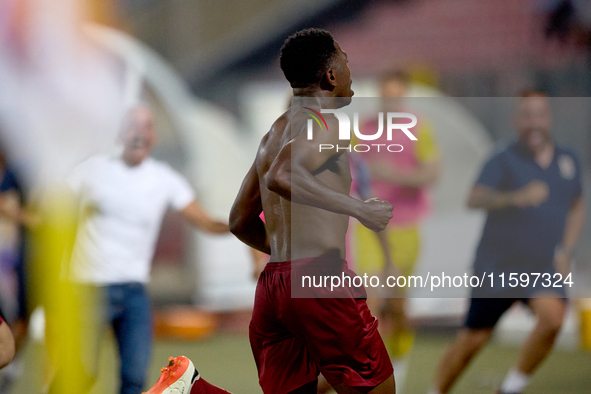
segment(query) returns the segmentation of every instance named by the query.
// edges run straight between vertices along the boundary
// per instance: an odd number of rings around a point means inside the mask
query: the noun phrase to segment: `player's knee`
[[[6,323],[2,323],[0,326],[0,369],[8,365],[14,359],[15,355],[15,344],[14,339]]]
[[[540,317],[539,323],[547,333],[555,335],[559,332],[562,326],[564,318],[564,313],[558,312],[546,314]]]
[[[487,343],[490,338],[492,330],[488,329],[469,329],[462,334],[463,338],[463,342],[467,348],[472,351],[476,351],[483,347]]]
[[[14,341],[11,336],[5,340],[1,341],[0,346],[0,369],[3,368],[12,362],[15,356],[15,345]]]
[[[5,367],[13,361],[15,354],[14,347],[10,349],[4,349],[0,350],[0,369],[4,368]]]

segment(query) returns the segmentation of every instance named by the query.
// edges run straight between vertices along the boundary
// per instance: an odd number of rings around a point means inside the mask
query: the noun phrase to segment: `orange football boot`
[[[178,358],[170,357],[168,365],[165,367],[161,368],[161,376],[154,386],[148,390],[146,394],[189,394],[194,383],[199,377],[199,375],[191,361],[187,357],[179,356]]]

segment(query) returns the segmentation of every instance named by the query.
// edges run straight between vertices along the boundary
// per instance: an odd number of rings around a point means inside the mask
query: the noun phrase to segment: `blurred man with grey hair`
[[[74,281],[98,289],[104,310],[94,328],[97,334],[96,347],[100,338],[101,328],[108,324],[112,327],[117,341],[120,359],[121,394],[138,394],[142,391],[152,349],[152,317],[146,286],[149,281],[151,264],[162,220],[168,207],[178,211],[188,222],[198,229],[211,233],[222,234],[230,231],[227,224],[211,218],[195,199],[194,191],[186,179],[167,164],[149,156],[157,140],[152,112],[145,106],[136,106],[126,115],[120,138],[123,144],[123,153],[119,156],[99,155],[89,159],[78,166],[68,180],[69,186],[79,198],[81,217],[73,253],[72,273]],[[95,372],[91,366],[89,384],[93,383]]]

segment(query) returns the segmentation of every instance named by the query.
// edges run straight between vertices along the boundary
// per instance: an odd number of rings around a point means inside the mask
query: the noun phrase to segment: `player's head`
[[[138,165],[149,156],[156,141],[156,135],[153,116],[151,110],[147,107],[142,105],[138,105],[129,110],[124,119],[123,125],[120,136],[124,146],[123,156],[126,162],[131,165]]]
[[[405,97],[407,92],[409,81],[409,76],[405,71],[401,70],[391,70],[380,75],[380,88],[382,97],[391,97],[396,98],[401,97]]]
[[[328,96],[337,97],[352,97],[350,70],[347,64],[347,56],[328,31],[320,29],[305,29],[288,37],[281,49],[280,58],[280,66],[286,78],[293,89],[302,88],[324,91]]]
[[[551,140],[550,133],[552,120],[550,106],[546,95],[542,92],[534,90],[523,91],[516,106],[515,122],[519,137],[520,142],[532,152],[536,152],[543,148]]]

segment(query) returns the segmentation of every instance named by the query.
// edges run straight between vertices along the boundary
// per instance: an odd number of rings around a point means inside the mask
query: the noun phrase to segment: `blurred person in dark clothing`
[[[518,133],[517,141],[498,150],[485,165],[468,198],[469,208],[486,210],[488,215],[474,263],[474,275],[494,275],[494,281],[500,281],[499,276],[504,275],[505,283],[485,281],[482,288],[473,288],[471,302],[464,327],[441,360],[435,378],[433,394],[447,393],[472,359],[490,339],[493,329],[502,315],[516,302],[524,302],[537,318],[536,326],[522,346],[517,362],[509,372],[502,384],[499,394],[515,394],[523,392],[532,375],[551,350],[562,324],[567,306],[565,285],[573,280],[570,270],[570,262],[584,223],[585,209],[582,193],[581,168],[573,152],[556,144],[551,135],[551,111],[549,101],[543,94],[535,91],[525,93],[518,101],[514,123]],[[515,274],[524,286],[509,287],[508,282]],[[559,279],[560,287],[554,286]]]

